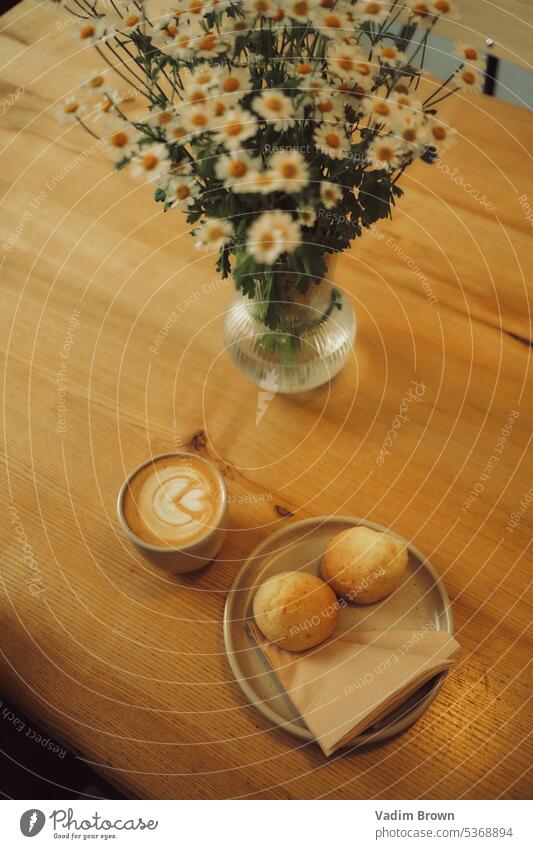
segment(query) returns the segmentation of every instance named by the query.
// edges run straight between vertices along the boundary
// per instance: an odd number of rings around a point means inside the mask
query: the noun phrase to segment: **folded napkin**
[[[249,622],[249,629],[268,660],[294,706],[327,756],[396,708],[432,677],[449,667],[460,645],[448,632],[424,629],[417,631],[374,631],[354,629],[334,636],[318,646],[301,653],[288,652],[268,642],[254,622]]]

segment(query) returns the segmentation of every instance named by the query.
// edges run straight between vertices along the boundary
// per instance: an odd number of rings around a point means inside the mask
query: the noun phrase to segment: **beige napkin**
[[[396,708],[428,680],[451,665],[453,656],[459,648],[459,643],[447,632],[430,630],[410,631],[373,631],[352,629],[348,632],[336,635],[315,648],[300,653],[288,652],[267,641],[254,622],[249,622],[249,629],[267,658],[296,709],[327,756]]]

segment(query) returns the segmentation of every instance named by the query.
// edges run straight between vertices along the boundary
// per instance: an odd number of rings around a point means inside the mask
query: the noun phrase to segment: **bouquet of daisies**
[[[451,128],[437,118],[435,104],[456,89],[481,90],[481,60],[475,47],[457,45],[458,69],[423,102],[417,93],[429,35],[440,18],[456,16],[454,5],[447,0],[257,0],[176,0],[170,10],[156,1],[123,3],[118,0],[66,0],[65,5],[77,17],[76,36],[84,45],[91,42],[112,71],[130,86],[125,97],[110,87],[107,71],[96,72],[85,87],[100,93],[91,110],[101,118],[102,134],[120,169],[125,166],[155,184],[155,199],[168,208],[184,210],[200,249],[217,255],[217,268],[224,277],[232,273],[236,286],[251,296],[276,299],[276,272],[290,273],[302,292],[324,276],[328,255],[346,249],[353,238],[389,213],[401,192],[397,178],[417,158],[430,164],[452,140]],[[76,97],[63,104],[63,116],[87,124],[86,106]]]

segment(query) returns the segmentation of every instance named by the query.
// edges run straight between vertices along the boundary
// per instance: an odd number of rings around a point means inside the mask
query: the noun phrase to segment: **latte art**
[[[175,456],[163,457],[142,468],[131,480],[124,499],[124,514],[129,527],[143,540],[157,546],[168,547],[177,547],[190,545],[208,533],[215,520],[219,505],[219,495],[217,485],[207,465],[194,458]]]

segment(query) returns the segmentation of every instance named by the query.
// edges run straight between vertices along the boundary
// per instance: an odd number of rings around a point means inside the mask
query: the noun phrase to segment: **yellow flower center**
[[[73,101],[64,105],[64,112],[67,114],[72,114],[76,112],[78,110],[79,106],[77,102]]]
[[[158,158],[153,154],[144,154],[142,161],[142,167],[147,171],[151,171],[157,166],[158,162]]]
[[[127,144],[128,140],[127,134],[123,131],[116,131],[110,135],[110,143],[114,146],[120,148],[124,147]]]
[[[446,14],[450,13],[451,9],[450,3],[445,0],[436,0],[435,4],[435,8],[442,14]]]
[[[192,121],[193,125],[199,127],[205,127],[208,122],[207,116],[203,113],[197,113],[193,116]]]
[[[280,112],[283,105],[281,99],[275,96],[271,96],[265,100],[265,104],[267,108],[275,112]]]
[[[440,126],[434,126],[432,129],[432,135],[436,140],[441,141],[446,138],[446,131],[444,127]]]
[[[413,14],[417,15],[420,17],[424,18],[430,15],[430,10],[426,3],[420,3],[415,5],[412,10]]]
[[[467,60],[477,60],[479,55],[477,50],[475,48],[469,47],[464,50],[464,55]]]
[[[232,177],[238,178],[242,177],[246,174],[248,169],[246,163],[241,160],[236,160],[231,163],[229,170]]]
[[[468,70],[464,72],[463,71],[462,78],[467,85],[473,85],[476,81],[476,75],[471,71]]]
[[[312,71],[312,66],[308,63],[302,63],[297,66],[297,72],[302,75],[306,75],[311,73]]]
[[[385,146],[379,149],[378,157],[381,161],[388,162],[392,161],[394,157],[394,151],[389,147]]]
[[[338,61],[339,66],[344,70],[350,71],[355,64],[353,59],[347,56],[341,56]]]
[[[190,192],[189,188],[186,184],[182,184],[177,187],[176,192],[176,196],[179,200],[183,200],[190,196]]]
[[[241,122],[236,121],[231,123],[226,126],[226,131],[227,135],[232,136],[238,136],[242,132],[244,128]]]
[[[80,28],[80,38],[83,39],[91,38],[95,33],[95,27],[91,25],[86,25]]]
[[[199,41],[198,46],[198,50],[207,51],[213,51],[216,45],[217,37],[215,34],[207,34]]]
[[[302,16],[306,15],[309,11],[309,6],[306,0],[299,0],[299,2],[295,3],[293,7],[293,10],[297,15]]]
[[[239,89],[240,85],[238,78],[229,76],[224,82],[223,85],[223,90],[228,93],[234,92]]]
[[[371,2],[366,4],[365,11],[368,14],[377,14],[381,11],[381,7],[379,3],[373,2]]]
[[[298,170],[296,166],[292,163],[287,163],[282,166],[281,171],[282,176],[286,179],[293,179],[298,175]]]
[[[100,75],[97,75],[91,79],[89,85],[93,88],[97,88],[101,86],[104,82],[104,77]]]
[[[140,20],[140,16],[134,14],[126,18],[125,25],[128,27],[132,27],[136,25]]]
[[[163,111],[159,116],[159,122],[162,126],[168,123],[172,120],[172,116],[170,112],[166,111]]]
[[[383,47],[381,53],[382,51],[382,55],[386,58],[395,58],[396,56],[396,50],[392,47]]]
[[[327,27],[334,28],[342,28],[342,22],[340,18],[336,15],[332,13],[325,16],[324,21]]]
[[[384,102],[379,102],[375,105],[374,110],[378,115],[386,116],[390,115],[390,108],[388,104]]]
[[[334,149],[339,149],[341,142],[340,137],[336,134],[332,133],[328,133],[325,137],[325,140],[328,146]]]

